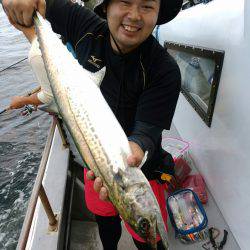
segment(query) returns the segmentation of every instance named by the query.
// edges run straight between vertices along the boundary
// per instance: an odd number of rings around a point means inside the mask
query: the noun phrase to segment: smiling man
[[[114,39],[111,40],[112,47],[116,48],[114,42],[115,40],[123,53],[127,53],[138,47],[147,38],[148,38],[156,24],[158,16],[160,5],[159,0],[131,1],[127,0],[125,1],[112,1],[111,0],[112,4],[108,4],[106,9],[107,13],[108,26],[111,34],[112,34]]]
[[[33,12],[37,10],[51,22],[53,30],[61,35],[73,45],[79,63],[85,68],[94,72],[106,66],[106,73],[100,87],[103,95],[128,137],[133,154],[128,159],[128,164],[135,167],[139,165],[146,150],[149,156],[141,169],[149,181],[161,208],[162,216],[166,223],[167,217],[164,195],[164,189],[159,180],[159,172],[163,172],[167,169],[163,164],[163,155],[161,147],[162,130],[170,128],[180,90],[181,80],[179,69],[176,63],[151,34],[155,26],[166,23],[174,18],[179,13],[183,0],[100,0],[95,8],[95,13],[71,1],[61,0],[45,0],[29,0],[3,0],[4,9],[12,23],[18,23],[25,26],[31,25]],[[117,245],[121,235],[121,229],[120,218],[114,206],[109,201],[104,201],[108,194],[99,177],[91,181],[92,172],[85,171],[85,197],[87,207],[96,215],[100,236],[104,249],[112,250],[117,249]],[[146,243],[126,225],[138,249],[150,249]],[[158,235],[158,249],[164,248]]]

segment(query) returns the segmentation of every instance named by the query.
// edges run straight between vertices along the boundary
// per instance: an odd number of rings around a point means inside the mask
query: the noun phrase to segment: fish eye
[[[150,226],[150,225],[149,221],[145,218],[140,218],[138,221],[138,227],[139,231],[143,236],[147,236],[149,232]]]

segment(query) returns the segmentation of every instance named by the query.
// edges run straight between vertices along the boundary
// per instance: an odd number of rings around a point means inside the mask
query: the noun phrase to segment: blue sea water
[[[48,116],[40,111],[34,112],[30,116],[24,117],[20,115],[20,110],[6,112],[0,115],[0,249],[15,249],[19,236],[29,200],[42,154],[51,120]],[[0,4],[0,111],[6,107],[10,102],[12,96],[24,94],[38,86],[33,75],[27,60],[24,61],[6,70],[5,68],[22,59],[27,57],[29,48],[29,44],[21,32],[11,26]]]

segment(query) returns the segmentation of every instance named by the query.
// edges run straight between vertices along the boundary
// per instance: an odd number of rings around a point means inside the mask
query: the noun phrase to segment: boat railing
[[[56,127],[57,127],[61,136],[62,142],[64,147],[69,147],[64,136],[64,133],[62,129],[60,121],[54,116],[49,132],[45,146],[40,164],[37,175],[32,192],[25,217],[21,232],[18,243],[17,248],[18,249],[24,250],[26,247],[35,211],[38,198],[39,197],[48,218],[48,232],[56,232],[58,229],[58,221],[57,217],[54,213],[51,206],[42,183],[48,160],[52,143]]]

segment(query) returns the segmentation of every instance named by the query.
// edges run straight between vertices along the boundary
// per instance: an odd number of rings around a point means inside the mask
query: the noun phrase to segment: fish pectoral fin
[[[146,151],[142,160],[139,166],[138,167],[140,170],[142,167],[145,163],[147,159],[148,153],[148,151]]]
[[[106,69],[106,67],[104,67],[98,71],[94,73],[90,73],[90,76],[94,82],[95,82],[98,87],[100,87],[102,81],[105,75]]]

